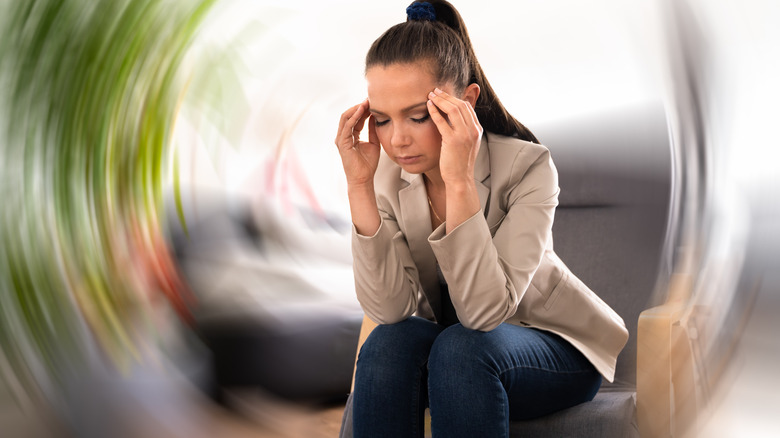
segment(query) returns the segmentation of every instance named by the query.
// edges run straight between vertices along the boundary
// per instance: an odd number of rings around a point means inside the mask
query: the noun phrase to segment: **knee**
[[[396,367],[403,363],[416,362],[424,362],[429,354],[431,346],[439,332],[434,323],[418,318],[411,318],[395,324],[381,325],[375,327],[361,347],[358,357],[358,366],[365,366]]]
[[[379,325],[373,329],[360,348],[358,359],[364,362],[370,360],[378,359],[381,362],[384,356],[392,356],[389,354],[394,349],[393,345],[395,345],[400,336],[400,331],[398,326],[404,324],[404,322],[391,325]]]
[[[488,333],[466,328],[459,323],[444,330],[435,341],[432,347],[429,359],[429,368],[432,372],[436,371],[483,368],[488,370],[492,368],[491,352],[491,338]]]

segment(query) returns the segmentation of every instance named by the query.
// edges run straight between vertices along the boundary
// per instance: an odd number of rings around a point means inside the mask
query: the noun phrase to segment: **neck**
[[[433,190],[437,192],[445,192],[445,184],[441,176],[441,174],[438,168],[435,168],[428,172],[422,173],[425,179],[426,185],[429,190]]]

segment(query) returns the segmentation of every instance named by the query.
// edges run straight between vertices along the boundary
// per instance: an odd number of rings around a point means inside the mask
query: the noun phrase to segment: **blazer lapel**
[[[432,233],[430,213],[428,206],[427,195],[422,175],[414,175],[401,170],[401,178],[407,181],[409,185],[399,191],[399,201],[401,225],[407,240],[411,255],[418,270],[419,279],[426,299],[438,321],[440,315],[439,285],[436,270],[436,260],[427,238]]]
[[[430,212],[427,199],[427,193],[422,175],[410,174],[401,169],[400,177],[409,184],[399,191],[400,224],[406,238],[414,262],[418,269],[419,280],[423,288],[423,292],[437,320],[441,320],[441,307],[439,282],[436,267],[436,258],[427,239],[432,232]],[[487,145],[487,136],[483,135],[481,144],[475,164],[475,182],[482,210],[485,215],[490,196],[489,180],[490,176],[489,153]]]
[[[484,133],[482,137],[481,143],[475,163],[474,175],[475,183],[480,201],[480,205],[484,215],[488,215],[486,210],[490,196],[490,155],[488,147],[487,133]]]

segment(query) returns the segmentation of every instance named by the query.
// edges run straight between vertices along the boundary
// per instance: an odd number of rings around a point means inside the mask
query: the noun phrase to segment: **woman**
[[[464,23],[455,8],[445,1],[414,2],[407,10],[408,20],[391,28],[372,44],[365,61],[369,98],[342,114],[336,141],[346,175],[353,228],[353,254],[357,297],[366,314],[379,325],[362,346],[357,364],[353,402],[353,428],[355,437],[422,436],[424,408],[430,407],[433,435],[445,437],[508,436],[510,420],[534,418],[593,399],[603,378],[613,380],[616,358],[628,338],[622,319],[570,272],[553,251],[551,230],[558,195],[557,174],[548,150],[539,144],[533,134],[509,114],[496,97],[474,55]],[[367,122],[368,142],[358,138]]]

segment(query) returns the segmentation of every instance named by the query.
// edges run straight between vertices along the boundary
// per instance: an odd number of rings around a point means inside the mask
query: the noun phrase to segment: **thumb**
[[[379,141],[376,129],[375,119],[373,115],[371,115],[369,121],[369,142],[374,144],[379,145]]]

